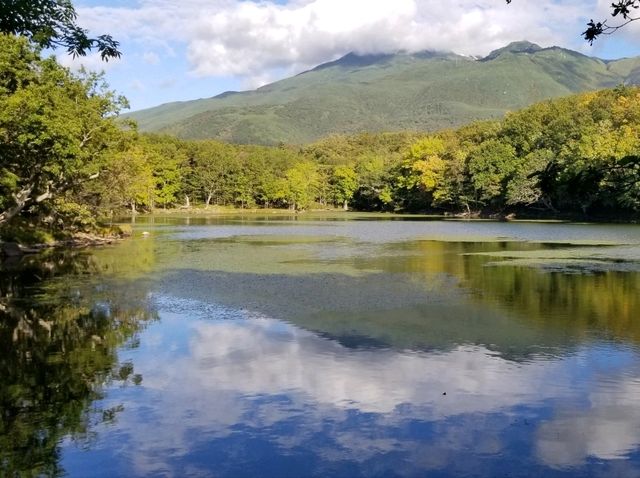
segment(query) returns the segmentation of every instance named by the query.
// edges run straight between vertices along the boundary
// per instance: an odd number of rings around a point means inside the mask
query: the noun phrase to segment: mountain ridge
[[[237,143],[277,144],[281,142],[303,144],[331,134],[407,130],[432,130],[455,127],[470,121],[500,117],[506,113],[539,101],[580,92],[611,87],[621,84],[640,84],[640,58],[625,58],[607,61],[560,47],[544,47],[522,40],[497,49],[480,59],[444,52],[426,51],[413,53],[402,52],[367,55],[349,54],[306,71],[250,91],[240,92],[228,91],[213,97],[196,100],[168,103],[126,115],[138,121],[141,130],[162,132],[188,139],[212,138]]]

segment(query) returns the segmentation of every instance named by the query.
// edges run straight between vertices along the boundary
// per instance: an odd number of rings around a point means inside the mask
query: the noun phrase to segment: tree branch
[[[31,199],[31,196],[34,186],[33,182],[25,186],[24,186],[16,193],[12,195],[15,204],[4,211],[0,215],[0,225],[1,225],[9,221],[23,210],[24,208]]]
[[[616,32],[630,23],[640,20],[640,17],[633,16],[631,12],[640,8],[640,0],[619,0],[611,4],[612,11],[611,16],[616,17],[620,16],[624,21],[617,25],[611,26],[607,24],[607,20],[597,22],[592,19],[587,23],[587,29],[581,34],[591,46],[595,40],[602,35],[610,35]],[[506,0],[507,5],[513,2],[511,0]]]

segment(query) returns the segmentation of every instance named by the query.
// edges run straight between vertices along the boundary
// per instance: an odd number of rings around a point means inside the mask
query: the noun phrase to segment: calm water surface
[[[640,477],[640,226],[399,220],[259,217],[137,220],[134,238],[112,247],[90,251],[54,253],[0,266],[0,476],[141,477],[299,477],[303,476],[336,477]]]

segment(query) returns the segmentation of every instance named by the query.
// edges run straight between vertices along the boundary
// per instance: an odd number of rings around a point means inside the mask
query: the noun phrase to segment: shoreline
[[[579,223],[583,224],[640,225],[640,218],[629,214],[608,215],[602,214],[591,216],[580,214],[535,212],[523,211],[507,213],[486,212],[458,213],[435,211],[413,212],[363,211],[352,210],[346,211],[340,208],[330,209],[312,209],[300,211],[294,211],[287,209],[260,208],[244,209],[220,206],[205,208],[201,207],[161,209],[129,215],[121,215],[118,221],[119,224],[105,227],[102,233],[78,233],[48,242],[30,242],[17,240],[0,241],[0,260],[10,259],[54,249],[79,249],[112,245],[133,235],[132,225],[139,218],[208,218],[242,216],[282,217],[301,218],[380,219],[463,221],[514,222]]]
[[[330,209],[312,209],[300,211],[293,211],[288,209],[260,208],[242,209],[238,208],[217,206],[206,208],[201,207],[160,209],[139,213],[134,216],[124,214],[121,218],[184,217],[218,217],[247,215],[252,216],[274,216],[305,217],[316,216],[345,217],[402,218],[423,218],[447,220],[489,221],[508,222],[514,222],[529,221],[591,223],[596,224],[640,224],[640,217],[629,213],[613,213],[603,212],[592,215],[587,215],[580,213],[563,213],[525,210],[504,212],[488,211],[481,211],[469,213],[461,213],[437,211],[404,212],[344,210],[340,208]]]
[[[132,229],[124,225],[116,227],[118,229],[110,228],[110,232],[106,234],[90,233],[76,233],[68,237],[53,241],[44,243],[37,243],[29,244],[17,241],[0,241],[0,260],[22,257],[26,255],[35,254],[48,250],[57,249],[82,249],[88,247],[93,247],[110,245],[119,242],[132,235]]]

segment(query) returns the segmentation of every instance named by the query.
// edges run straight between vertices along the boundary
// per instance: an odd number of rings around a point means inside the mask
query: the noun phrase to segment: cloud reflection
[[[604,460],[623,459],[640,445],[640,408],[638,400],[640,396],[640,377],[636,376],[622,377],[618,380],[614,377],[601,377],[587,397],[587,405],[583,408],[561,408],[552,420],[542,424],[537,432],[537,453],[541,460],[550,466],[559,468],[582,465],[589,456]]]
[[[135,363],[144,376],[144,400],[136,399],[121,422],[117,435],[127,437],[122,450],[136,450],[131,459],[140,474],[178,475],[179,459],[204,448],[211,454],[237,454],[238,440],[262,440],[276,449],[270,451],[284,457],[301,450],[314,455],[317,469],[330,474],[336,463],[359,463],[362,475],[377,457],[400,453],[398,474],[413,474],[418,469],[453,469],[470,473],[480,465],[480,457],[514,453],[508,438],[514,435],[532,441],[536,466],[578,466],[591,456],[605,460],[624,457],[640,445],[640,367],[625,365],[626,375],[592,373],[582,385],[571,381],[577,370],[597,365],[600,358],[586,350],[563,358],[535,357],[525,363],[513,362],[481,346],[460,346],[446,352],[351,349],[281,321],[225,311],[226,320],[203,320],[186,323],[180,318],[185,308],[183,303],[178,314],[164,311],[162,326],[190,331],[182,337],[173,337],[164,329],[161,340],[149,340]],[[557,410],[551,419],[538,426],[535,411],[550,406]],[[586,393],[590,401],[580,410],[568,409]],[[221,459],[220,475],[233,475],[234,470],[225,468],[234,460]],[[528,407],[533,426],[524,426],[520,407]],[[424,427],[426,436],[409,431],[413,427]]]
[[[203,389],[232,391],[242,395],[298,394],[315,403],[370,413],[390,413],[403,404],[425,406],[430,409],[429,418],[436,419],[459,413],[485,412],[525,401],[530,402],[542,398],[539,385],[558,368],[554,362],[530,362],[524,365],[508,361],[480,346],[460,346],[447,353],[398,352],[393,350],[353,350],[304,330],[270,319],[197,324],[190,345],[191,354],[180,368],[180,376],[170,378],[199,384]]]

